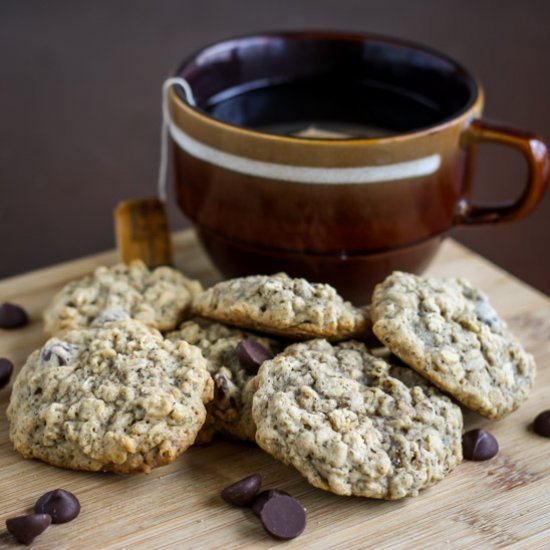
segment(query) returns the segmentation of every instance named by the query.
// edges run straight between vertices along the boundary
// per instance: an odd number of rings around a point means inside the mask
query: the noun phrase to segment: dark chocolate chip
[[[214,379],[214,390],[215,400],[219,402],[220,401],[224,401],[228,397],[230,392],[229,387],[228,379],[222,374],[217,374]]]
[[[10,303],[4,303],[0,305],[0,328],[5,329],[15,329],[26,325],[29,321],[27,313],[20,306]]]
[[[28,545],[39,535],[46,530],[53,520],[49,514],[28,514],[30,515],[19,516],[6,520],[6,525],[7,529],[17,540],[23,544]]]
[[[462,438],[463,454],[466,459],[477,461],[483,461],[494,457],[498,453],[499,447],[496,438],[491,434],[481,429],[475,429],[464,434]]]
[[[249,506],[258,493],[261,487],[262,479],[260,474],[254,474],[232,484],[225,488],[221,493],[222,499],[231,504],[238,506]]]
[[[58,489],[53,491],[48,492],[38,499],[34,509],[36,513],[45,514],[49,514],[52,519],[52,523],[56,524],[68,522],[77,517],[80,511],[80,504],[75,495],[68,491],[62,489]]]
[[[276,538],[286,540],[292,539],[300,535],[304,530],[306,523],[306,513],[303,507],[292,497],[285,495],[280,495],[267,500],[262,509],[260,517],[263,525],[267,532]]]
[[[496,312],[486,300],[477,299],[475,303],[475,308],[477,319],[488,326],[490,328],[498,328],[500,325],[500,321]]]
[[[247,373],[252,374],[256,374],[259,368],[263,362],[274,357],[266,348],[253,340],[245,338],[238,345],[235,350],[240,364]]]
[[[537,415],[534,421],[533,428],[536,433],[541,436],[545,437],[550,438],[550,410],[546,410]]]
[[[59,366],[66,366],[70,361],[73,351],[72,347],[66,342],[56,339],[52,339],[45,344],[42,353],[42,362],[49,362],[54,356]]]
[[[129,314],[123,310],[119,308],[110,308],[112,309],[103,310],[94,320],[94,325],[98,325],[125,320],[130,318]]]
[[[256,516],[260,517],[262,509],[265,504],[269,499],[274,497],[283,495],[290,496],[287,492],[281,490],[275,489],[271,489],[260,492],[255,498],[251,505],[252,510]]]
[[[13,370],[13,363],[6,358],[0,358],[0,388],[2,388],[8,384],[10,380]]]

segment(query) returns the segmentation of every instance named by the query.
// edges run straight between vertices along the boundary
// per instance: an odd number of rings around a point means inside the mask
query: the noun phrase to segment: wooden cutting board
[[[11,449],[5,413],[11,386],[0,390],[0,522],[11,516],[27,513],[42,493],[60,487],[74,492],[83,504],[80,516],[71,523],[52,526],[32,544],[32,549],[183,549],[272,548],[390,548],[550,548],[550,441],[534,434],[529,426],[537,413],[550,407],[550,299],[449,239],[428,271],[430,275],[465,277],[489,295],[493,304],[527,348],[534,354],[538,365],[537,384],[525,406],[500,422],[490,422],[470,413],[465,416],[467,429],[483,426],[497,436],[501,449],[499,455],[486,463],[464,462],[446,479],[415,498],[392,502],[336,496],[311,487],[296,471],[281,464],[252,445],[219,441],[207,446],[191,448],[174,463],[151,473],[127,476],[66,471],[35,461],[24,460]],[[109,252],[27,274],[0,282],[0,301],[16,301],[29,311],[33,323],[21,330],[0,332],[0,356],[10,357],[19,369],[29,353],[43,343],[41,312],[58,289],[68,281],[90,272],[97,265],[115,263],[117,253]],[[280,487],[299,499],[308,509],[308,524],[303,535],[287,544],[271,539],[251,511],[228,507],[219,497],[220,490],[231,482],[256,472],[263,474],[265,487]],[[219,278],[201,250],[190,229],[175,236],[177,267],[208,285]],[[0,533],[0,548],[17,547],[10,534]]]

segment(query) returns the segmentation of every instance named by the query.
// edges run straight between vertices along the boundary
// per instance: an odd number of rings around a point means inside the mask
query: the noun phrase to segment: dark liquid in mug
[[[325,76],[304,78],[276,83],[254,82],[228,89],[210,98],[203,108],[210,116],[224,122],[268,133],[313,138],[345,139],[350,138],[376,138],[410,132],[436,124],[446,117],[446,109],[435,100],[399,87],[366,79],[341,81]]]

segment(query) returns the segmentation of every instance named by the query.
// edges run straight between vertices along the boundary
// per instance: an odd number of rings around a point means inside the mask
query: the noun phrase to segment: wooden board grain
[[[502,446],[498,457],[483,463],[465,462],[446,479],[415,498],[394,502],[336,496],[310,487],[294,469],[282,465],[252,445],[220,441],[208,446],[192,448],[173,464],[146,475],[125,476],[66,471],[35,461],[23,460],[11,447],[5,413],[11,385],[0,391],[0,520],[27,512],[42,493],[60,486],[74,492],[81,499],[82,513],[73,523],[52,526],[31,545],[34,549],[151,549],[278,548],[373,548],[550,548],[550,441],[537,436],[529,429],[533,418],[541,410],[550,408],[550,300],[451,240],[447,240],[429,271],[432,275],[465,277],[489,295],[494,305],[538,362],[537,382],[528,402],[518,411],[498,422],[490,422],[470,413],[465,416],[467,428],[488,427]],[[0,356],[10,357],[19,369],[28,354],[43,342],[41,312],[57,289],[71,279],[82,276],[101,264],[115,262],[117,253],[108,252],[0,282],[0,301],[14,301],[26,307],[33,322],[22,330],[0,332]],[[308,524],[304,535],[284,544],[267,537],[256,517],[248,510],[230,508],[219,499],[219,491],[230,482],[255,472],[262,472],[265,487],[280,487],[295,496],[308,508]],[[183,271],[209,285],[219,278],[199,247],[191,230],[175,235],[176,263]],[[0,533],[0,548],[17,547],[10,535]]]

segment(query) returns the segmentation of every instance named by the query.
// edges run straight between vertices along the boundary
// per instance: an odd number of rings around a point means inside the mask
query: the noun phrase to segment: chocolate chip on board
[[[256,516],[260,517],[262,509],[265,504],[269,499],[274,497],[283,495],[290,496],[287,492],[277,489],[271,489],[269,490],[265,490],[261,492],[257,495],[253,501],[251,506],[252,510]]]
[[[2,388],[8,384],[10,380],[13,370],[13,363],[6,358],[0,358],[0,388]]]
[[[238,481],[230,485],[221,491],[221,498],[230,504],[243,507],[250,505],[258,493],[261,487],[262,479],[260,474],[254,474]]]
[[[499,450],[498,442],[492,434],[481,429],[476,429],[465,433],[462,438],[463,454],[466,459],[476,461],[483,461],[495,457]]]
[[[0,304],[0,329],[15,329],[26,325],[29,321],[27,313],[18,305],[7,302]]]
[[[284,540],[289,540],[298,536],[304,531],[306,523],[306,513],[304,508],[292,497],[285,495],[278,495],[267,500],[262,509],[260,517],[265,530],[274,537]]]
[[[20,543],[28,545],[39,535],[46,530],[53,520],[49,514],[30,514],[28,515],[19,516],[6,520],[6,525],[8,532],[12,534]]]
[[[61,489],[48,492],[39,498],[35,505],[34,511],[38,514],[49,514],[52,519],[52,523],[56,524],[68,522],[77,517],[80,511],[80,503],[74,494],[68,491]]]
[[[534,421],[533,428],[535,432],[540,436],[550,438],[550,410],[546,410],[538,414]]]
[[[265,361],[273,358],[273,355],[263,346],[251,339],[245,338],[236,347],[235,351],[240,364],[247,373],[252,374],[256,374],[261,364]]]

